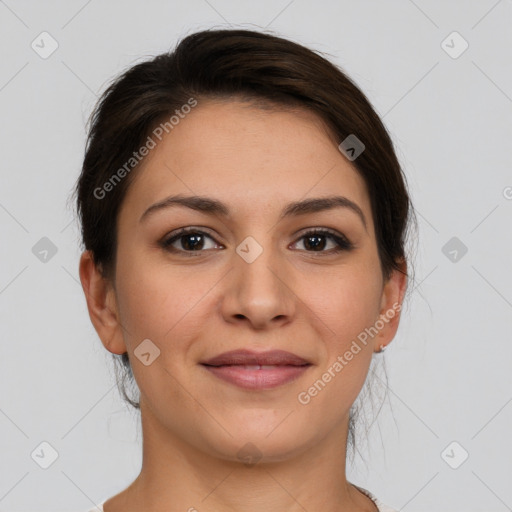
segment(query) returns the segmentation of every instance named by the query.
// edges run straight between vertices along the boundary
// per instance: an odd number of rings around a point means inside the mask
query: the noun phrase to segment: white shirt
[[[397,510],[388,506],[383,503],[377,498],[369,491],[361,487],[354,484],[351,484],[356,487],[373,501],[378,509],[379,512],[398,512]]]
[[[390,507],[384,504],[379,500],[369,491],[354,484],[352,484],[356,487],[373,501],[378,509],[379,512],[398,512],[397,510]],[[94,508],[89,510],[88,512],[103,512],[103,504],[108,500],[104,500],[103,502],[98,505]]]

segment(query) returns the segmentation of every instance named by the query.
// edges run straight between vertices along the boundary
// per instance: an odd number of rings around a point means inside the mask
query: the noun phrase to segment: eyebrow
[[[174,195],[166,198],[150,206],[142,215],[138,222],[143,222],[158,211],[176,206],[186,207],[206,214],[230,217],[230,211],[227,205],[215,199],[203,196],[192,196]],[[280,220],[288,217],[301,215],[329,210],[337,208],[346,208],[356,213],[362,222],[367,231],[367,226],[366,219],[361,209],[356,203],[344,196],[327,196],[329,197],[311,198],[287,204],[280,215]]]

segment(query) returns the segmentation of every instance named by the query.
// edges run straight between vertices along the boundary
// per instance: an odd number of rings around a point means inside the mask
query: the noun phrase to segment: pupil
[[[197,234],[193,234],[191,235],[187,235],[183,238],[187,241],[184,244],[182,238],[182,246],[186,249],[195,249],[198,247],[197,243],[200,242],[202,235]],[[195,240],[196,241],[191,244],[187,242],[191,240]],[[203,246],[199,243],[200,246],[202,247]]]
[[[323,235],[312,235],[306,238],[307,241],[306,244],[307,247],[309,245],[310,247],[323,249],[325,246],[325,239],[322,244],[322,242],[318,242],[318,240],[323,238]],[[310,240],[317,240],[317,242],[312,244],[309,243]]]

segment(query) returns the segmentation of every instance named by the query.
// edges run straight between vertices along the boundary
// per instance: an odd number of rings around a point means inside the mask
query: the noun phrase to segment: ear
[[[96,266],[93,260],[91,251],[84,251],[81,256],[79,266],[79,273],[81,282],[85,295],[90,318],[105,348],[112,353],[117,354],[121,354],[127,351],[123,337],[122,327],[119,318],[115,293],[112,283],[104,277]]]
[[[403,259],[399,265],[400,270],[394,269],[388,280],[384,283],[382,293],[380,314],[378,318],[382,321],[379,324],[379,332],[374,338],[374,351],[380,351],[381,345],[387,346],[394,338],[398,328],[403,301],[407,285],[407,264]]]

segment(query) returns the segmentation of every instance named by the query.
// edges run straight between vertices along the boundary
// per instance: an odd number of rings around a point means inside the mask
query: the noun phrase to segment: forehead
[[[260,214],[262,207],[283,204],[310,196],[343,195],[357,203],[371,223],[370,205],[363,179],[348,160],[341,154],[323,122],[314,114],[306,110],[263,109],[246,102],[209,100],[201,102],[161,138],[143,162],[125,198],[124,208],[128,202],[130,214],[140,214],[151,204],[171,194],[180,193],[212,196],[231,206],[233,210],[250,214]]]

